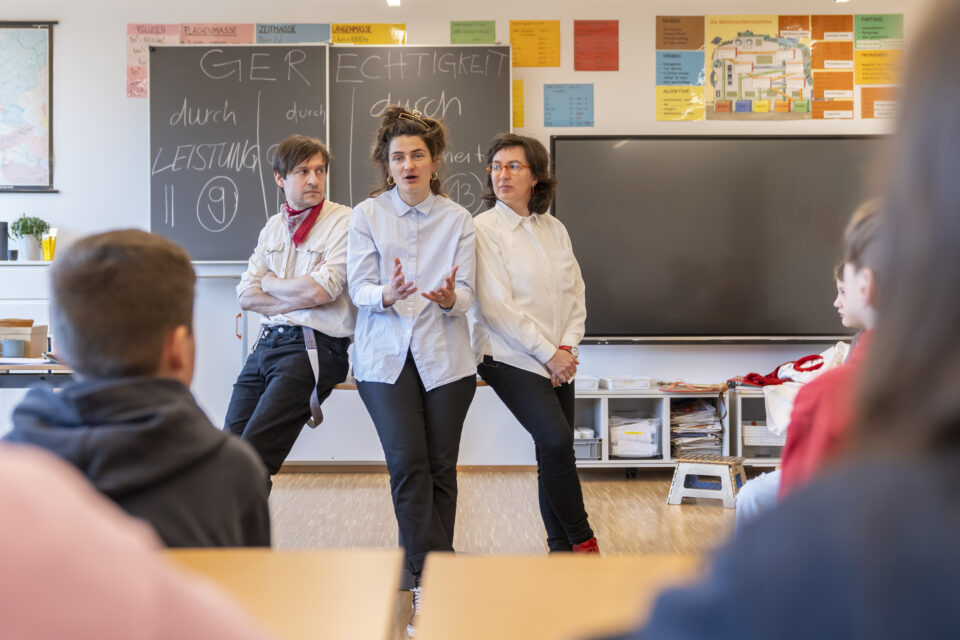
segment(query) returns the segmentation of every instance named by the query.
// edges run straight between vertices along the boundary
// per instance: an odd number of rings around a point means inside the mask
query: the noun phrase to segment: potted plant
[[[32,261],[41,259],[41,239],[43,234],[48,232],[50,228],[49,224],[40,218],[20,214],[22,215],[10,224],[10,236],[19,241],[18,261]]]

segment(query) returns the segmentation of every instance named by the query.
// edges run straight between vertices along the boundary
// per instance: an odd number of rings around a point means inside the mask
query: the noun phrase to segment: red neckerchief
[[[283,208],[294,245],[298,247],[312,229],[319,216],[320,210],[325,202],[325,198],[317,205],[311,208],[304,218],[298,221],[297,218],[307,210],[293,211],[285,202]]]

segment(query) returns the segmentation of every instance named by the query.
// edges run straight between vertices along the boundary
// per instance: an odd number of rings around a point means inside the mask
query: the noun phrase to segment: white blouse
[[[547,377],[551,376],[545,365],[560,345],[577,346],[584,335],[586,313],[584,284],[567,231],[562,223],[549,214],[518,215],[505,203],[498,201],[495,207],[478,215],[474,220],[477,232],[477,266],[476,289],[477,303],[472,310],[474,352],[478,363],[488,354],[496,360]]]
[[[358,308],[358,314],[353,355],[355,377],[361,381],[396,383],[409,350],[413,356],[424,387],[429,390],[476,373],[476,364],[471,350],[467,312],[474,301],[475,244],[476,234],[470,212],[451,200],[431,193],[424,201],[412,207],[402,202],[395,188],[357,204],[350,218],[347,271],[350,295]],[[401,260],[405,280],[415,282],[418,291],[386,308],[382,305],[382,293],[394,270],[394,257]],[[451,310],[446,311],[420,294],[442,285],[455,264],[458,268],[455,285],[456,301]]]

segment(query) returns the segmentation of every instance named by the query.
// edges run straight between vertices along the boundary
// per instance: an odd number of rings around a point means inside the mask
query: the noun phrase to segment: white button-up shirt
[[[545,365],[560,345],[577,346],[584,335],[586,313],[584,284],[567,231],[562,223],[548,213],[519,216],[505,203],[498,201],[495,207],[478,215],[474,220],[477,232],[477,302],[472,310],[474,351],[478,362],[487,354],[496,360],[545,377],[550,375]]]
[[[476,373],[475,361],[471,348],[467,313],[474,300],[475,229],[470,213],[450,199],[432,194],[415,206],[404,204],[395,188],[359,203],[353,211],[350,221],[348,252],[348,279],[351,297],[359,309],[353,355],[354,376],[361,381],[394,383],[399,377],[409,349],[413,356],[424,387],[429,390]],[[382,304],[382,290],[392,277],[395,257],[400,259],[405,280],[415,282],[418,291],[386,308]],[[456,302],[451,310],[445,311],[437,304],[424,298],[420,293],[440,287],[455,265],[458,269],[455,284]]]
[[[263,277],[271,270],[278,278],[290,278],[309,275],[332,297],[331,301],[319,306],[261,318],[261,324],[286,324],[310,327],[332,337],[347,337],[352,336],[356,319],[356,312],[346,292],[347,238],[351,209],[326,199],[313,227],[298,247],[294,245],[282,212],[271,217],[260,233],[257,245],[237,288],[238,296],[251,287],[260,286]],[[314,272],[315,267],[325,259],[324,264]]]

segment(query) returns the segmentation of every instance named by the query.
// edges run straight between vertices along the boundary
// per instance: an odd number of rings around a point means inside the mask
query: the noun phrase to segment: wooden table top
[[[424,570],[422,610],[416,640],[481,640],[496,639],[553,640],[589,637],[626,630],[646,619],[655,598],[665,587],[683,583],[697,576],[701,560],[693,556],[604,556],[561,554],[546,556],[455,556],[451,554],[430,554]]]
[[[387,639],[398,594],[402,556],[401,549],[355,550],[280,551],[266,549],[177,549],[163,552],[184,568],[211,578],[233,597],[276,638],[284,640],[330,638]]]

